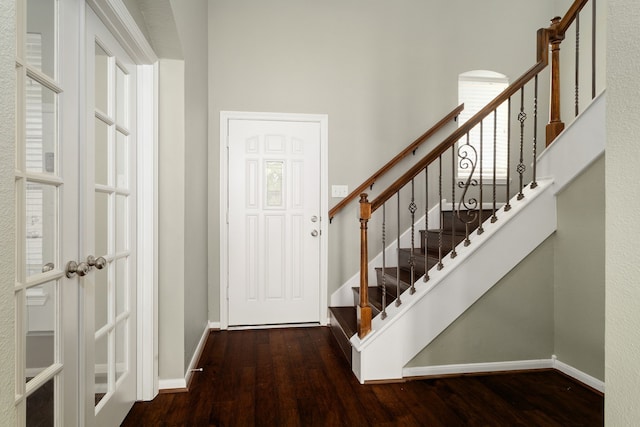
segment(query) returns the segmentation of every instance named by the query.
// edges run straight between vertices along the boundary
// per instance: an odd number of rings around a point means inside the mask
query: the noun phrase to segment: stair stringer
[[[361,341],[357,336],[352,337],[352,370],[360,381],[390,380],[402,378],[402,369],[411,359],[551,234],[556,230],[556,195],[605,152],[605,123],[606,95],[604,91],[560,134],[556,140],[538,159],[538,176],[544,177],[535,189],[526,188],[524,200],[511,203],[513,207],[509,212],[499,211],[499,221],[495,223],[486,222],[484,234],[473,236],[473,243],[467,247],[459,246],[457,258],[445,257],[446,268],[439,271],[432,269],[427,284],[418,279],[415,295],[402,294],[403,304],[399,307],[389,306],[387,320],[381,321],[379,316],[373,319],[372,332]]]
[[[496,283],[556,230],[556,201],[551,180],[540,181],[537,188],[524,190],[525,198],[517,202],[508,213],[501,210],[497,213],[499,220],[495,223],[486,222],[481,236],[474,233],[472,244],[466,247],[458,245],[456,258],[446,257],[442,262],[446,265],[442,270],[430,269],[430,280],[425,283],[420,278],[416,284],[416,291],[412,296],[406,291],[402,296],[403,304],[397,308],[394,304],[387,309],[387,317],[383,322],[378,315],[373,321],[371,333],[361,341],[356,335],[351,339],[352,349],[353,372],[361,382],[380,380],[396,380],[402,378],[402,369],[412,358],[443,331]]]

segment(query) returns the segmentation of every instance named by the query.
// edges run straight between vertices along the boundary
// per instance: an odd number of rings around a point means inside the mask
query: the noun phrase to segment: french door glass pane
[[[116,140],[116,186],[121,189],[126,189],[128,186],[128,173],[127,162],[128,156],[127,147],[127,136],[122,133],[118,130]]]
[[[127,105],[127,79],[128,77],[124,71],[118,66],[116,68],[116,118],[117,124],[123,127],[127,128],[129,124],[128,121],[128,117],[126,105]]]
[[[51,379],[36,390],[27,398],[26,411],[27,413],[26,426],[41,426],[43,427],[54,426],[54,392],[55,388],[54,383],[54,379]]]
[[[27,41],[26,60],[29,65],[55,79],[56,55],[56,50],[55,46],[56,38],[56,0],[27,0]]]
[[[109,185],[108,176],[109,133],[110,131],[109,126],[99,118],[95,118],[95,167],[94,171],[96,184]]]
[[[105,334],[95,340],[95,384],[94,388],[95,404],[96,406],[102,400],[108,391],[108,334]]]
[[[43,284],[31,287],[26,290],[24,331],[26,342],[26,351],[25,378],[27,382],[40,373],[55,362],[56,313],[56,303],[57,281],[51,281]]]
[[[109,255],[109,235],[108,231],[109,217],[109,196],[107,193],[95,192],[95,257]]]
[[[126,363],[127,359],[127,345],[126,347],[127,339],[127,326],[129,322],[127,317],[116,324],[115,337],[116,374],[116,381],[127,371],[127,367]]]
[[[108,309],[109,305],[108,290],[110,285],[109,282],[109,272],[110,268],[108,264],[105,268],[99,270],[94,268],[92,272],[95,276],[95,330],[97,331],[106,325],[108,321]]]
[[[25,241],[26,257],[25,267],[27,276],[41,273],[45,264],[54,263],[57,258],[56,250],[57,244],[57,220],[58,192],[56,186],[27,181],[25,200],[26,237]]]
[[[128,275],[127,270],[127,265],[128,257],[118,259],[115,263],[115,274],[116,304],[116,317],[123,313],[126,309],[126,301],[128,289],[128,283],[127,279]]]
[[[116,219],[115,230],[116,238],[115,242],[116,246],[116,253],[119,253],[128,249],[127,240],[127,220],[128,216],[127,207],[127,197],[123,195],[116,195]]]
[[[30,172],[43,173],[56,173],[56,156],[57,146],[56,141],[57,105],[57,97],[55,93],[31,78],[27,78],[25,90],[26,100],[26,127],[25,131],[26,137],[26,170]]]
[[[110,115],[109,107],[109,57],[105,50],[96,42],[95,47],[95,108],[105,114]]]

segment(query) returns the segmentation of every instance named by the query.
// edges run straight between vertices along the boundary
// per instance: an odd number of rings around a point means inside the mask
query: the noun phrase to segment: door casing
[[[229,185],[228,125],[230,120],[261,120],[294,122],[296,121],[315,122],[319,124],[320,130],[320,210],[321,214],[320,223],[320,296],[319,301],[320,321],[321,325],[327,325],[327,306],[328,236],[328,201],[327,197],[328,181],[328,115],[318,114],[274,113],[221,111],[220,116],[220,217],[219,225],[220,229],[220,329],[227,329],[229,325],[228,296],[229,274],[228,264],[229,260],[227,251],[229,239],[228,227],[229,193]]]

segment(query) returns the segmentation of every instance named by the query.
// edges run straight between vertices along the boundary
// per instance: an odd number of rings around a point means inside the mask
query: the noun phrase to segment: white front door
[[[83,292],[82,306],[84,337],[84,417],[86,425],[111,426],[120,424],[136,399],[136,222],[135,178],[136,126],[136,66],[91,8],[86,7],[86,132],[81,175],[81,198],[83,208],[81,218],[81,253],[91,255],[97,259],[95,272],[84,277],[81,284]]]
[[[320,300],[321,208],[321,123],[312,121],[303,121],[231,119],[227,121],[229,158],[228,187],[228,325],[258,325],[321,322]]]

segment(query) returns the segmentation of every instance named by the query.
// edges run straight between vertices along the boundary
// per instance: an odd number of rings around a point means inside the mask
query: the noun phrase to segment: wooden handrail
[[[454,109],[402,151],[377,171],[370,177],[332,208],[329,212],[329,220],[331,221],[337,213],[345,207],[349,203],[374,184],[378,178],[385,174],[405,157],[416,150],[422,144],[432,136],[446,124],[457,117],[464,108],[464,103]]]
[[[509,86],[499,95],[465,123],[456,130],[448,137],[380,194],[377,198],[372,201],[372,212],[376,210],[381,206],[414,178],[430,164],[437,159],[449,149],[468,132],[513,95],[522,88],[548,65],[548,57],[543,55],[545,60],[539,62]],[[543,38],[548,40],[548,32],[544,31],[545,36]]]
[[[576,0],[571,6],[562,19],[559,24],[556,30],[562,35],[564,35],[570,26],[575,20],[578,14],[582,9],[588,2],[590,0]]]

